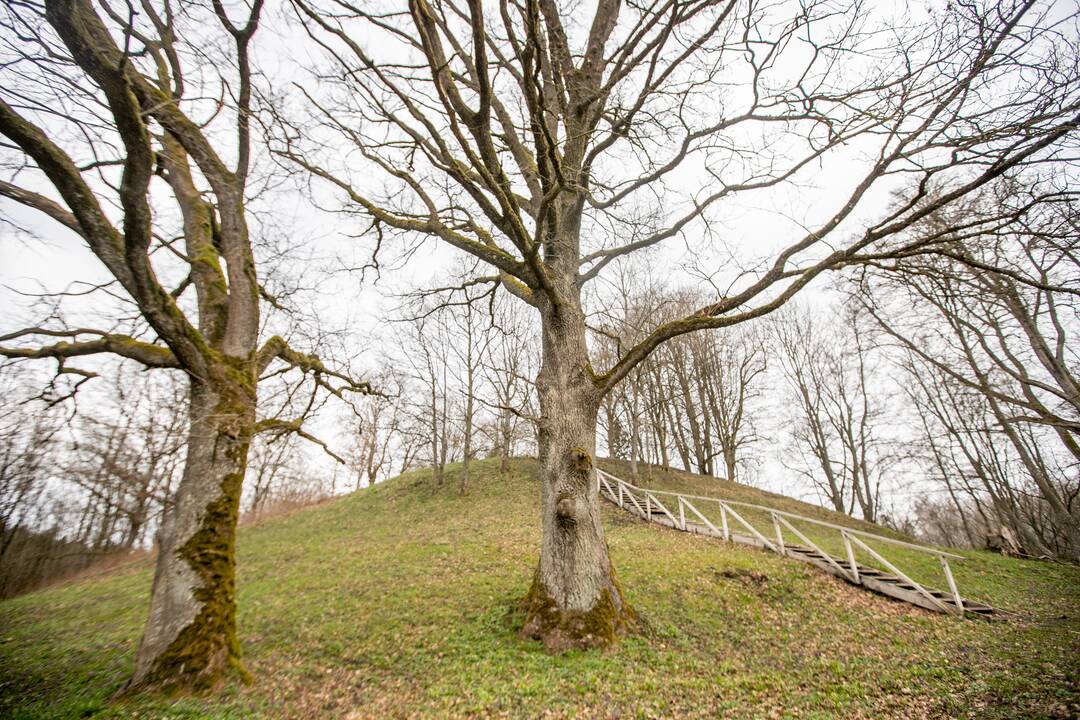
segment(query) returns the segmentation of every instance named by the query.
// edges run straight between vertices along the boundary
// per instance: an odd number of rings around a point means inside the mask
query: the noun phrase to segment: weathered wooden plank
[[[673,523],[677,523],[675,516],[655,497],[648,491],[646,491],[646,496],[647,502],[651,501],[651,503],[656,505]]]
[[[826,561],[835,568],[839,576],[849,576],[849,574],[832,556],[821,549],[786,519],[781,517],[779,521],[783,523],[786,527],[811,548],[823,556]],[[858,580],[857,569],[852,573],[850,573],[850,578],[854,583],[858,584]]]
[[[877,560],[883,564],[886,568],[911,585],[925,598],[939,610],[950,613],[953,612],[950,608],[935,597],[919,584],[905,574],[879,553],[857,537],[852,537],[852,541],[856,543],[869,553]],[[962,610],[958,610],[962,614]]]
[[[960,557],[949,553],[855,530],[748,503],[734,503],[720,499],[638,488],[616,477],[598,470],[598,492],[602,487],[608,492],[599,494],[626,510],[635,509],[645,520],[681,531],[705,535],[764,549],[812,564],[828,573],[869,590],[938,612],[963,615],[965,610],[983,617],[990,617],[995,611],[992,607],[964,600],[960,595],[946,558]],[[883,556],[861,540],[859,536],[910,547],[938,556],[949,587],[949,592],[925,587],[912,579]],[[846,563],[823,550],[790,522],[791,518],[838,529],[845,543]],[[730,504],[766,510],[772,518],[776,540],[772,542],[733,508]],[[722,529],[717,528],[692,502],[693,498],[717,502],[720,509]],[[889,575],[878,569],[857,563],[853,542],[857,544],[895,574]],[[679,504],[677,518],[656,495],[674,496]],[[728,512],[740,524],[750,532],[750,536],[731,532],[728,523]],[[782,525],[792,532],[805,546],[786,544],[783,537]],[[687,522],[686,508],[702,522],[698,523]],[[644,508],[635,493],[637,489],[643,496]],[[616,482],[617,492],[612,489],[609,480]],[[653,513],[654,504],[661,513]]]

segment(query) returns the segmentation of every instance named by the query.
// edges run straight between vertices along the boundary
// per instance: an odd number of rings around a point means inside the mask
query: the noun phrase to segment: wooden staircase
[[[760,505],[722,499],[640,488],[598,469],[596,475],[598,492],[601,497],[650,522],[686,532],[709,536],[765,549],[793,559],[811,564],[854,585],[934,611],[968,617],[993,618],[997,612],[993,607],[961,597],[948,561],[964,560],[962,556],[937,549],[801,516]],[[884,544],[936,557],[948,590],[940,590],[917,582],[881,554],[880,546]],[[838,557],[825,551],[803,531],[814,533],[838,533],[846,557]],[[771,533],[762,532],[743,516],[753,514],[768,516],[773,526]],[[861,554],[872,559],[878,566],[863,563],[857,558]],[[703,513],[698,506],[707,508],[709,514]],[[715,507],[720,517],[711,510]]]

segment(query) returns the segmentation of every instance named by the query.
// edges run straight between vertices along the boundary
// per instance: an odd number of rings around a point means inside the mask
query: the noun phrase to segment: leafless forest
[[[236,525],[421,469],[442,487],[448,463],[463,464],[455,492],[469,493],[469,463],[476,458],[538,456],[543,533],[524,632],[554,650],[612,643],[631,616],[608,557],[591,470],[596,456],[684,469],[779,491],[940,544],[1080,561],[1080,210],[1077,193],[1080,66],[1075,5],[1024,0],[883,5],[837,1],[670,0],[573,4],[551,0],[348,2],[8,0],[0,14],[0,248],[18,270],[6,275],[0,342],[0,597],[154,551],[158,569],[131,688],[211,685],[239,665],[233,574]]]

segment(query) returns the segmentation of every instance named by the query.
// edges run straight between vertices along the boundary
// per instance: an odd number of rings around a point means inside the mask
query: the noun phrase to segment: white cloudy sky
[[[772,190],[737,197],[721,206],[713,216],[712,236],[696,225],[683,237],[674,238],[650,255],[648,264],[676,282],[691,282],[690,268],[708,267],[720,277],[730,276],[731,266],[709,252],[725,245],[745,264],[767,256],[804,235],[807,229],[837,210],[860,179],[866,155],[876,149],[870,145],[855,145],[828,156],[827,160],[800,174],[797,181]],[[0,213],[17,225],[32,230],[33,238],[5,227],[0,236],[0,333],[37,320],[39,311],[27,293],[67,289],[77,282],[98,282],[106,277],[101,267],[73,234],[1,199]],[[380,281],[361,284],[357,274],[337,272],[320,276],[316,313],[328,327],[347,327],[356,343],[365,347],[369,361],[374,362],[387,335],[386,318],[397,302],[396,295],[405,290],[430,284],[453,263],[454,253],[430,240],[403,265],[386,268]],[[357,220],[318,210],[308,195],[284,187],[256,209],[256,222],[265,233],[286,238],[302,246],[313,266],[330,270],[365,258],[369,242],[352,236],[360,229]],[[318,61],[318,53],[274,8],[256,37],[257,64],[280,88],[307,77],[306,71]],[[865,197],[858,213],[836,234],[839,239],[879,214],[888,202],[890,186],[883,183]],[[72,320],[93,323],[93,316],[110,314],[101,298],[92,305],[74,303]],[[785,470],[774,461],[763,468],[763,483],[774,488],[788,487]],[[820,307],[828,307],[827,278],[804,292],[804,301]],[[691,188],[707,183],[699,169],[681,173],[675,184]],[[338,201],[328,190],[316,186],[317,205],[334,208]],[[874,10],[885,13],[903,12],[904,3],[878,3]],[[588,17],[592,2],[580,3],[577,10]],[[324,419],[322,429],[333,434],[332,421]]]

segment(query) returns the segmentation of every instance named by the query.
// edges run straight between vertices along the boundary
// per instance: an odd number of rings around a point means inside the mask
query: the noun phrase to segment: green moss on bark
[[[610,586],[603,589],[594,606],[587,611],[573,611],[560,609],[556,601],[545,588],[537,572],[528,593],[522,602],[526,622],[519,633],[524,637],[541,641],[548,652],[557,653],[572,649],[607,648],[617,643],[619,637],[636,628],[638,624],[637,614],[623,599],[621,587],[612,573]]]
[[[237,521],[249,446],[254,424],[254,379],[248,382],[240,368],[230,366],[225,372],[242,382],[227,383],[228,390],[218,390],[219,400],[212,415],[216,424],[215,451],[223,453],[225,465],[233,469],[221,479],[218,495],[203,509],[198,530],[175,552],[200,579],[193,593],[199,608],[197,615],[154,661],[152,668],[133,689],[153,689],[168,692],[180,690],[205,691],[215,689],[229,674],[235,674],[245,682],[251,679],[240,663],[240,647],[236,629],[235,576],[235,549]]]
[[[234,473],[226,477],[221,486],[222,495],[207,507],[199,530],[177,552],[198,575],[201,582],[194,595],[200,607],[198,614],[157,659],[141,685],[162,690],[189,689],[197,692],[214,689],[230,671],[236,671],[244,679],[248,678],[240,663],[240,650],[235,621],[235,527],[242,475]]]

